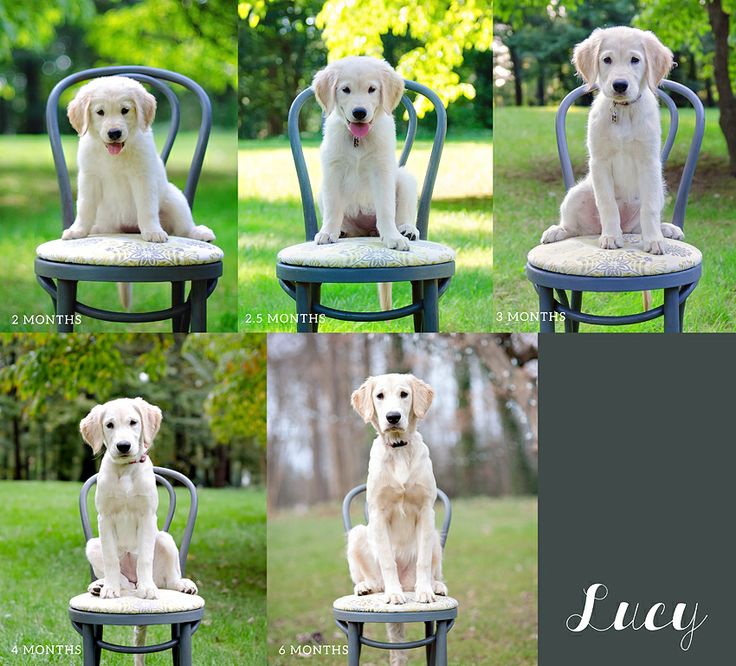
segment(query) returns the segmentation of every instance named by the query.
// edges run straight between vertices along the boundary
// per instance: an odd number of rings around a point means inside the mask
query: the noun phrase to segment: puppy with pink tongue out
[[[380,236],[386,248],[404,251],[410,250],[409,240],[418,240],[419,232],[415,225],[417,209],[417,187],[415,179],[406,169],[398,166],[396,158],[396,131],[393,112],[400,103],[404,90],[404,80],[385,61],[370,57],[360,56],[335,61],[316,74],[313,81],[315,96],[326,116],[320,152],[323,176],[318,202],[323,224],[314,239],[317,244],[333,243],[342,237]]]

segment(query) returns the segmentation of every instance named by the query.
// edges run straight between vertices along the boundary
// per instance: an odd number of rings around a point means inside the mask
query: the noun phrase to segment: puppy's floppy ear
[[[84,441],[91,447],[95,455],[99,453],[103,446],[103,428],[102,423],[103,409],[103,405],[96,405],[85,418],[80,421],[79,429]]]
[[[140,397],[136,397],[133,401],[138,410],[140,411],[142,423],[142,435],[144,444],[147,449],[151,447],[156,436],[159,431],[162,419],[162,411],[156,406],[152,405]]]
[[[601,37],[601,29],[596,29],[587,39],[575,46],[572,61],[578,73],[584,81],[590,87],[596,82],[598,75],[598,59]]]
[[[404,79],[388,63],[383,61],[384,68],[381,74],[381,100],[384,111],[389,115],[396,109],[400,102],[404,91]]]
[[[337,81],[337,72],[334,65],[329,65],[316,73],[312,82],[312,88],[314,89],[315,97],[317,101],[327,115],[333,111],[335,106],[335,97]]]
[[[148,129],[151,125],[154,119],[157,106],[156,98],[144,88],[140,85],[135,88],[133,97],[136,108],[136,113],[139,125],[143,129]]]
[[[70,123],[80,137],[87,132],[89,120],[89,115],[90,95],[86,87],[82,87],[69,104],[67,108],[67,115]]]
[[[427,384],[410,374],[412,389],[412,409],[417,419],[423,419],[432,403],[434,395],[433,389]]]
[[[647,83],[651,90],[655,92],[660,82],[668,75],[674,64],[673,55],[670,49],[662,44],[653,32],[647,30],[644,34],[643,43],[646,58],[647,76]]]
[[[372,396],[374,381],[373,377],[369,377],[361,386],[352,393],[351,399],[351,403],[356,412],[362,417],[365,423],[370,423],[373,419],[375,415],[375,411]]]

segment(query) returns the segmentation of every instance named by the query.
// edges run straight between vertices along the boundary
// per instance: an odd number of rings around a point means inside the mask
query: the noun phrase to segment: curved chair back
[[[168,532],[176,509],[176,496],[173,486],[166,477],[177,481],[186,487],[190,495],[190,506],[186,524],[179,548],[179,557],[182,576],[184,576],[187,557],[198,509],[198,499],[195,486],[187,477],[175,470],[154,466],[153,469],[157,483],[165,487],[168,493],[169,501],[166,518],[164,522],[163,531]],[[90,490],[96,483],[98,474],[94,474],[84,484],[80,492],[79,507],[85,541],[89,541],[93,537],[93,533],[89,517],[88,504],[88,495]]]
[[[161,153],[162,161],[166,164],[178,131],[180,119],[179,99],[168,83],[175,83],[189,90],[197,97],[201,111],[201,118],[197,141],[184,190],[185,197],[192,208],[212,125],[211,103],[203,88],[187,77],[167,70],[140,66],[113,66],[85,70],[66,77],[55,86],[49,96],[46,108],[46,121],[61,195],[63,222],[65,230],[73,223],[75,215],[71,185],[60,136],[58,115],[59,98],[66,89],[80,82],[100,77],[120,75],[132,78],[142,83],[150,85],[165,96],[171,108],[171,116],[167,138]]]
[[[353,499],[366,491],[366,484],[361,484],[348,492],[343,500],[342,511],[343,522],[346,534],[352,527],[352,522],[350,516],[350,509]],[[440,534],[441,545],[444,548],[449,531],[452,516],[451,505],[449,498],[443,491],[437,488],[437,497],[443,502],[444,508],[444,516]],[[365,522],[368,523],[368,507],[366,502],[364,509]]]
[[[695,112],[695,128],[678,188],[672,220],[676,226],[683,228],[688,197],[704,134],[705,118],[703,106],[697,95],[683,84],[663,79],[657,91],[658,95],[665,103],[669,111],[670,119],[668,134],[661,152],[661,160],[663,164],[667,161],[678,131],[679,116],[676,105],[664,88],[677,93],[688,100]],[[583,84],[568,94],[561,103],[556,116],[556,132],[559,158],[561,163],[565,187],[568,191],[575,183],[566,137],[566,119],[569,108],[580,97],[596,89]]]
[[[405,79],[405,88],[426,97],[434,106],[436,117],[435,133],[428,166],[422,188],[419,202],[416,225],[420,233],[420,238],[427,240],[430,205],[446,133],[447,125],[446,111],[439,97],[430,89],[420,84]],[[305,224],[306,241],[312,240],[318,231],[318,225],[315,204],[308,172],[303,152],[299,130],[299,116],[302,108],[307,101],[314,96],[314,90],[310,87],[299,94],[292,103],[288,117],[288,134],[299,183]],[[408,123],[407,132],[398,166],[405,166],[413,145],[417,128],[417,115],[412,102],[407,95],[403,95],[401,103],[408,113]]]

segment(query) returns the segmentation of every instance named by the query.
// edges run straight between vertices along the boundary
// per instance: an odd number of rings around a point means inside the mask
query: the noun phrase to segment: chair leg
[[[355,622],[348,622],[348,666],[359,666],[361,649],[359,624]]]
[[[180,647],[178,643],[172,647],[172,658],[173,666],[180,666]],[[171,624],[171,636],[172,640],[180,640],[180,624]]]
[[[426,658],[427,666],[434,666],[435,661],[435,657],[434,642],[428,643],[425,648],[426,652]],[[425,638],[428,638],[434,634],[434,623],[431,621],[425,621]]]
[[[423,332],[438,332],[439,328],[439,308],[438,281],[436,280],[425,280],[423,284],[423,299],[424,303],[423,312]]]
[[[682,334],[684,326],[684,317],[686,305],[686,299],[680,304],[679,311],[679,330]],[[688,287],[683,287],[684,290]]]
[[[207,300],[207,280],[193,280],[191,286],[190,297],[191,319],[191,332],[206,332],[207,328],[206,316]]]
[[[664,289],[664,333],[675,333],[680,332],[680,316],[679,291],[678,287]]]
[[[554,309],[554,296],[552,288],[540,286],[538,286],[539,292],[540,333],[555,333]]]
[[[95,666],[95,649],[94,626],[90,624],[82,624],[82,640],[83,644],[82,648],[83,652],[83,666]]]
[[[571,291],[571,309],[575,311],[581,311],[582,307],[583,297],[583,291]],[[579,333],[580,322],[576,321],[572,321],[572,333]]]
[[[447,652],[447,620],[438,620],[437,625],[435,647],[436,654],[435,659],[436,666],[447,666],[448,661]]]
[[[192,627],[191,623],[184,623],[180,624],[179,663],[182,666],[192,666],[192,650],[191,633]]]
[[[310,297],[311,305],[310,309],[314,315],[314,320],[312,323],[311,332],[316,333],[318,332],[319,323],[319,319],[314,310],[314,306],[320,303],[321,295],[321,283],[310,283]]]
[[[95,646],[94,650],[95,660],[94,662],[95,666],[100,666],[101,660],[101,654],[102,650],[100,646],[95,642]],[[94,625],[94,635],[95,641],[102,640],[103,636],[103,625]]]
[[[313,332],[313,325],[310,319],[312,312],[311,308],[313,295],[310,283],[303,283],[295,282],[296,296],[296,311],[298,316],[297,325],[297,332],[306,333]]]
[[[75,308],[77,289],[77,281],[62,280],[60,278],[57,282],[57,301],[56,305],[57,325],[57,332],[73,332],[74,328],[73,321]]]
[[[412,304],[422,303],[424,297],[423,286],[423,281],[414,281],[410,284],[412,285]],[[422,332],[424,329],[424,316],[423,307],[413,314],[414,328],[415,332]]]
[[[171,297],[172,307],[183,304],[185,295],[185,283],[180,281],[171,283],[172,299]],[[179,315],[172,318],[172,332],[176,333],[179,332],[187,332],[182,328],[183,320],[183,315]]]

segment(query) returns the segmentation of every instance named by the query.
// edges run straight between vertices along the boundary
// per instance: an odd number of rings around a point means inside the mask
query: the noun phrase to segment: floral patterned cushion
[[[91,612],[136,614],[141,613],[164,613],[194,610],[204,607],[206,601],[200,596],[187,594],[171,590],[159,589],[159,598],[154,600],[150,599],[144,599],[134,596],[123,596],[112,599],[102,599],[89,593],[85,593],[74,597],[69,601],[69,606],[74,609]]]
[[[413,592],[404,593],[408,601],[404,604],[386,604],[383,600],[384,596],[382,593],[359,596],[355,595],[350,595],[339,598],[333,602],[333,608],[346,611],[363,612],[383,612],[387,613],[433,611],[445,610],[458,607],[458,601],[451,597],[437,596],[435,602],[429,603],[418,603]]]
[[[36,248],[37,257],[47,260],[66,263],[114,266],[179,266],[215,263],[222,260],[224,251],[210,243],[188,238],[170,236],[166,243],[157,243],[144,241],[139,234],[101,234],[73,240],[56,240],[44,243]]]
[[[625,247],[614,249],[603,249],[598,246],[599,235],[573,237],[559,242],[539,245],[528,253],[528,261],[532,266],[552,272],[591,277],[621,277],[644,276],[673,273],[694,267],[702,262],[702,254],[697,248],[684,242],[665,239],[665,254],[655,255],[644,251],[640,234],[624,234]]]
[[[280,263],[291,265],[332,268],[374,268],[431,265],[454,261],[455,255],[453,250],[443,245],[427,241],[410,241],[410,251],[391,250],[385,247],[379,238],[367,237],[365,238],[345,238],[329,244],[319,245],[312,241],[288,247],[280,251],[277,257]]]

